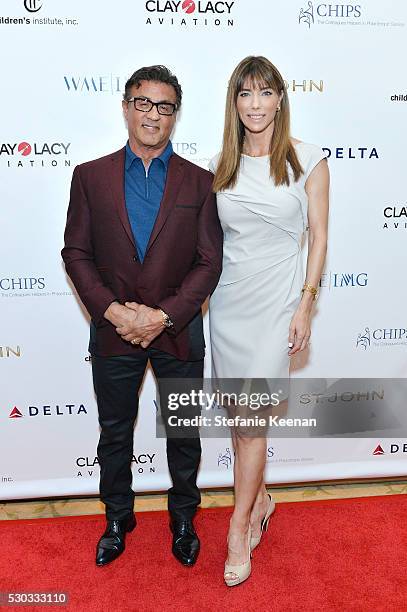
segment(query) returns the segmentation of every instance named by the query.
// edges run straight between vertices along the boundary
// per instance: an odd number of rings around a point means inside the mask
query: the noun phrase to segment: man
[[[176,77],[163,65],[138,69],[127,81],[122,106],[128,129],[128,142],[124,148],[106,157],[77,166],[74,171],[62,255],[67,271],[91,317],[90,349],[101,431],[98,447],[101,498],[106,506],[107,527],[97,545],[96,562],[100,566],[110,562],[124,552],[126,532],[134,530],[132,476],[133,430],[138,408],[138,393],[149,360],[157,379],[202,379],[204,350],[201,305],[216,286],[221,272],[222,238],[210,173],[181,158],[173,152],[170,138],[181,103],[182,91]],[[201,497],[196,482],[201,452],[199,436],[181,438],[167,437],[167,458],[173,485],[168,494],[174,556],[185,565],[194,565],[199,552],[199,541],[192,520]],[[161,407],[165,423],[169,408],[161,396]]]

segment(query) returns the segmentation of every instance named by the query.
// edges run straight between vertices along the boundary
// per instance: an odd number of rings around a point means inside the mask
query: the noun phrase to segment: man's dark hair
[[[176,100],[177,110],[180,107],[182,98],[182,90],[177,78],[168,68],[162,65],[155,65],[147,67],[143,67],[134,72],[125,84],[125,92],[123,96],[124,100],[130,99],[131,95],[130,91],[133,86],[140,87],[141,81],[150,81],[159,82],[171,85],[174,89],[176,94]]]

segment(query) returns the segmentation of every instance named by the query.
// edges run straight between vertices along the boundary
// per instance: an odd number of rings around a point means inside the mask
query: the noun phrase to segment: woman
[[[212,343],[213,373],[214,378],[288,378],[290,357],[305,348],[309,342],[311,312],[325,259],[327,240],[329,172],[322,148],[290,138],[289,102],[283,78],[275,66],[267,58],[250,56],[241,61],[232,74],[228,88],[222,151],[211,162],[219,215],[224,233],[223,270],[219,284],[210,300],[210,327]],[[257,545],[274,509],[274,503],[265,488],[266,437],[243,436],[236,428],[232,433],[235,455],[234,471],[235,505],[230,522],[224,579],[228,586],[237,585],[250,576],[251,569],[251,552]],[[309,227],[307,268],[304,280],[301,256],[302,236]]]

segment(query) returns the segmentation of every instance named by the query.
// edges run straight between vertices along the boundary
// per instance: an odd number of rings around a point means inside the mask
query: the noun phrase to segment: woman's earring
[[[282,109],[281,108],[279,105],[276,109],[277,113],[278,112]]]

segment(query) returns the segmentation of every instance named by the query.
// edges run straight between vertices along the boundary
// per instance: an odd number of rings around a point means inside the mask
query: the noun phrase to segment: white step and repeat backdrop
[[[347,0],[333,4],[298,0],[183,1],[179,0],[2,0],[0,8],[0,47],[2,59],[0,159],[1,229],[0,252],[0,371],[1,383],[0,440],[0,499],[97,493],[99,472],[95,451],[98,437],[97,410],[91,382],[91,367],[87,351],[88,321],[69,284],[60,259],[71,175],[75,165],[119,149],[127,140],[121,110],[121,96],[126,78],[140,66],[164,62],[177,74],[184,89],[184,104],[173,141],[177,153],[204,167],[220,147],[227,80],[237,62],[250,53],[266,55],[280,68],[287,82],[292,109],[293,136],[326,148],[332,179],[329,252],[313,328],[313,341],[308,358],[298,364],[297,375],[325,377],[371,377],[374,391],[376,377],[405,377],[407,373],[407,292],[405,280],[407,221],[405,172],[407,85],[402,58],[407,54],[407,6],[404,0]],[[406,474],[407,444],[395,432],[395,436],[351,439],[271,439],[268,444],[267,479],[269,483]],[[152,377],[147,375],[134,444],[134,486],[137,491],[161,490],[169,486],[164,440],[155,438],[155,390]],[[231,485],[233,460],[229,439],[203,440],[203,459],[199,481],[202,486]]]

